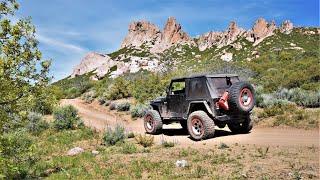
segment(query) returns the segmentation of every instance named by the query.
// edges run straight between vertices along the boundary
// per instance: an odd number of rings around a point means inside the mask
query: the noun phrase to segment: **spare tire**
[[[228,91],[229,93],[228,103],[231,111],[238,113],[249,113],[253,108],[255,104],[255,98],[254,89],[250,83],[243,81],[239,82],[237,82],[232,84]]]

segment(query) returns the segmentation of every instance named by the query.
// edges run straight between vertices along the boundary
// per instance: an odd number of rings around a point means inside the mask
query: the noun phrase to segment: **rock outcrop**
[[[236,40],[244,33],[245,33],[245,30],[237,26],[236,22],[232,21],[229,25],[228,29],[224,32],[212,32],[206,33],[200,36],[198,42],[197,41],[198,45],[200,51],[204,51],[204,50],[213,46],[217,46],[219,48],[230,44]]]
[[[149,22],[145,21],[141,21],[137,22],[134,22],[129,25],[128,33],[121,45],[121,48],[127,47],[131,46],[138,47],[145,43],[150,43],[156,41],[161,35],[161,33],[158,27],[155,25]]]
[[[67,153],[68,156],[74,156],[79,154],[85,151],[83,150],[85,149],[78,147],[77,147],[70,149]]]
[[[223,32],[214,32],[212,31],[199,36],[197,39],[197,43],[185,32],[183,31],[181,26],[174,17],[169,17],[164,28],[161,32],[158,27],[151,23],[146,21],[134,22],[129,25],[129,30],[128,34],[122,43],[121,48],[130,46],[135,47],[139,47],[143,44],[147,45],[150,49],[150,53],[160,53],[174,45],[183,44],[193,45],[197,45],[200,51],[204,51],[204,50],[213,46],[217,46],[219,48],[229,45],[236,41],[238,38],[243,37],[252,42],[254,46],[258,44],[263,41],[266,37],[272,36],[277,28],[275,22],[273,21],[269,23],[264,18],[259,18],[254,24],[253,28],[247,31],[242,28],[238,27],[235,21],[230,22],[229,26],[227,30]],[[292,31],[293,25],[290,21],[286,20],[282,24],[280,28],[280,32],[288,34]]]
[[[179,43],[191,43],[192,39],[190,38],[188,34],[183,31],[181,25],[178,23],[174,17],[169,17],[164,28],[162,35],[161,42],[167,44],[167,45],[171,45]]]
[[[218,44],[218,48],[220,48],[227,45],[231,44],[233,42],[239,38],[237,37],[239,37],[246,31],[243,29],[238,27],[236,23],[237,22],[232,21],[229,26],[227,31],[223,33],[223,37]]]
[[[237,45],[232,44],[233,43],[239,38],[241,37],[245,37],[248,41],[253,42],[255,46],[256,45],[263,41],[265,38],[273,35],[275,30],[276,30],[276,25],[274,21],[273,20],[270,24],[265,20],[263,18],[259,18],[255,23],[252,29],[248,31],[244,30],[243,28],[239,28],[236,23],[237,22],[232,21],[229,26],[227,30],[223,32],[212,32],[206,33],[200,36],[197,42],[200,51],[204,51],[204,50],[213,46],[217,46],[219,48],[226,46],[231,44],[233,47],[236,46],[237,51],[238,50],[242,48],[240,44],[235,44]]]
[[[288,34],[292,32],[293,27],[293,23],[291,22],[289,21],[291,20],[285,20],[282,24],[280,28],[280,32],[286,34]]]
[[[222,54],[220,58],[224,61],[228,61],[226,62],[232,61],[233,57],[233,54],[231,53],[224,53],[223,56]]]
[[[259,18],[255,23],[251,31],[248,31],[246,37],[247,35],[246,39],[249,41],[254,42],[253,46],[254,45],[256,45],[263,41],[265,38],[273,35],[275,30],[276,30],[276,26],[274,21],[273,21],[270,23],[268,23],[265,19],[261,18]]]
[[[72,78],[78,75],[82,75],[95,70],[99,67],[105,64],[108,64],[111,59],[109,56],[101,54],[94,52],[90,52],[81,60],[80,64],[75,67],[72,74],[71,75]]]
[[[199,37],[199,38],[197,43],[200,51],[204,51],[206,49],[218,44],[222,38],[223,33],[219,32],[215,32],[211,31],[211,32],[206,33],[200,36]]]
[[[194,44],[193,40],[188,34],[183,31],[181,26],[174,17],[169,17],[162,32],[158,27],[151,23],[146,21],[142,21],[131,23],[129,26],[129,31],[127,35],[121,45],[121,48],[126,47],[139,47],[144,44],[150,47],[150,52],[155,53],[159,53],[169,48],[173,45],[180,44],[187,44],[191,45]]]

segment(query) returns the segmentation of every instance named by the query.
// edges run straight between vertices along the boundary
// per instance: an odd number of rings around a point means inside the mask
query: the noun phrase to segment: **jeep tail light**
[[[227,91],[226,91],[219,100],[218,103],[219,107],[225,110],[229,110],[228,102],[227,102],[229,94]]]

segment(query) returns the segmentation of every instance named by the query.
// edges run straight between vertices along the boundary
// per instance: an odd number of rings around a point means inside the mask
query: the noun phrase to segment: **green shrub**
[[[27,132],[20,130],[14,131],[9,133],[5,133],[0,136],[0,174],[0,178],[11,179],[24,179],[28,177],[29,171],[34,164],[37,160],[34,149],[33,144],[34,143],[31,136]]]
[[[276,97],[282,99],[290,100],[292,98],[290,97],[291,95],[290,91],[286,88],[283,88],[279,89],[276,93]]]
[[[172,141],[168,141],[163,139],[161,142],[162,147],[168,148],[173,147],[175,146],[176,142]]]
[[[118,124],[117,124],[115,128],[113,129],[109,127],[106,130],[103,136],[103,144],[106,145],[114,145],[119,142],[123,142],[126,137],[125,134],[125,128],[122,126]]]
[[[219,144],[218,150],[219,149],[225,149],[230,147],[226,144],[222,142]]]
[[[65,93],[66,98],[70,99],[78,97],[81,95],[81,91],[77,88],[76,87],[72,87],[68,89],[67,89]]]
[[[282,88],[277,91],[273,93],[266,94],[260,93],[262,92],[260,87],[256,89],[256,105],[259,107],[264,107],[262,108],[274,106],[278,104],[289,104],[290,102],[295,103],[300,106],[315,108],[316,107],[320,107],[320,91],[310,91],[304,90],[300,88],[296,88],[292,89]]]
[[[52,84],[53,85],[61,88],[64,92],[65,98],[74,98],[78,97],[89,89],[93,86],[95,82],[89,79],[94,74],[91,72],[89,73],[77,76],[73,78],[68,77],[64,79],[58,81]]]
[[[265,149],[261,147],[260,147],[256,149],[258,153],[258,155],[256,156],[263,158],[264,159],[267,155],[269,151],[269,146],[265,148]]]
[[[149,147],[153,145],[154,143],[154,137],[152,136],[142,135],[140,134],[136,136],[135,137],[136,142],[144,147]]]
[[[288,100],[284,99],[280,99],[274,96],[276,95],[272,94],[263,94],[261,95],[262,101],[258,103],[260,104],[257,106],[266,108],[271,107],[278,105],[286,105],[290,103]]]
[[[107,89],[110,85],[113,80],[114,79],[104,78],[100,80],[95,83],[93,88],[97,95],[97,96],[101,97],[106,98],[106,91]]]
[[[81,98],[83,99],[81,100],[83,100],[87,103],[92,103],[92,102],[95,98],[96,96],[94,91],[91,91],[84,93]]]
[[[165,93],[165,89],[166,85],[168,85],[168,79],[157,74],[153,74],[151,73],[149,74],[143,74],[139,76],[134,79],[131,85],[131,91],[132,95],[138,102],[143,103],[157,97],[162,95]]]
[[[307,110],[296,107],[295,109],[288,109],[284,114],[277,116],[276,115],[276,119],[273,123],[273,126],[288,125],[286,126],[297,127],[302,127],[307,129],[310,128],[314,128],[318,127],[319,120],[318,118],[320,113],[318,112],[307,111]]]
[[[295,104],[291,103],[289,104],[276,104],[272,106],[270,106],[264,109],[262,113],[258,115],[259,117],[266,118],[273,116],[282,115],[287,111],[291,111],[291,112],[296,110],[296,108],[297,108]]]
[[[115,110],[117,108],[117,104],[115,102],[111,102],[109,106],[109,110]]]
[[[263,107],[264,105],[263,92],[263,88],[262,86],[259,86],[255,87],[255,94],[256,106],[259,107]]]
[[[118,103],[116,107],[116,110],[119,111],[129,111],[130,109],[131,104],[128,102],[124,102],[122,103]]]
[[[138,150],[135,144],[131,143],[127,143],[129,142],[125,143],[122,145],[121,152],[125,154],[132,154],[137,152]]]
[[[44,120],[42,115],[38,113],[32,112],[31,111],[28,115],[28,121],[26,127],[29,132],[34,134],[38,134],[42,132],[44,130],[49,128],[49,124]]]
[[[129,132],[127,135],[128,138],[134,138],[135,136],[134,132]]]
[[[98,101],[100,105],[104,105],[106,102],[107,101],[105,97],[101,96],[99,98],[98,96]]]
[[[298,105],[306,107],[320,107],[320,91],[314,92],[316,91],[309,91],[303,90],[299,88],[294,88],[296,89],[290,89],[288,94],[289,98],[290,101],[294,102]]]
[[[295,103],[300,106],[309,107],[320,107],[320,91],[309,91],[298,88],[291,89],[281,88],[283,89],[279,89],[276,93],[276,96],[277,98],[287,100]]]
[[[54,120],[53,124],[54,124],[55,129],[59,130],[70,129],[74,129],[79,128],[84,126],[83,122],[78,115],[78,113],[77,109],[70,105],[66,105],[68,106],[58,107],[56,108],[53,113]]]
[[[147,108],[148,110],[147,106],[146,106],[142,104],[138,104],[136,105],[131,107],[130,109],[131,117],[134,118],[143,117],[145,115]]]
[[[60,95],[57,96],[54,91],[54,89],[50,89],[52,88],[50,86],[35,92],[35,93],[32,97],[33,100],[28,104],[31,111],[43,114],[51,114],[54,108],[58,103],[59,101]]]
[[[109,87],[106,94],[107,99],[112,100],[120,99],[125,98],[130,96],[129,87],[129,82],[122,77],[119,77],[114,80],[114,81]]]

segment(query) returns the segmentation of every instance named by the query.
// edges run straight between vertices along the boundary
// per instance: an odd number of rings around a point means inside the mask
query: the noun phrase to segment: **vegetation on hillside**
[[[63,79],[53,83],[51,85],[52,88],[56,88],[56,92],[61,94],[62,97],[67,98],[74,98],[78,97],[82,94],[86,92],[89,88],[93,87],[94,83],[90,78],[93,74],[91,73],[87,73],[89,74],[80,75],[73,78],[69,77],[67,77]]]

